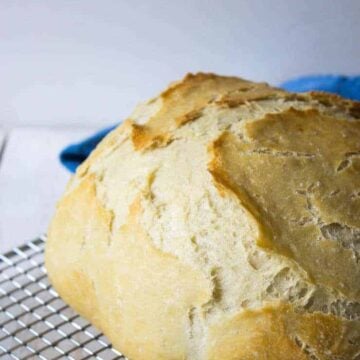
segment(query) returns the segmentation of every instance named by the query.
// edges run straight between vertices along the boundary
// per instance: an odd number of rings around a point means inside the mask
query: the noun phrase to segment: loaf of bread
[[[46,267],[52,283],[63,299],[104,333],[116,348],[133,360],[351,360],[360,359],[360,104],[324,93],[296,94],[238,78],[199,73],[174,83],[157,97],[137,107],[129,119],[107,136],[76,172],[58,206],[50,227],[46,247]]]

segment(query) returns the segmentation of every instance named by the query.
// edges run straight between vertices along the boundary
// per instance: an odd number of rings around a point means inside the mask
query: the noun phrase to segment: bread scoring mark
[[[237,196],[242,206],[247,209],[259,226],[258,246],[288,257],[302,267],[315,282],[337,290],[350,298],[355,300],[360,298],[360,290],[359,285],[360,269],[353,255],[353,250],[325,237],[321,230],[322,225],[333,222],[356,228],[360,228],[360,203],[352,200],[353,184],[360,181],[360,171],[336,171],[336,165],[343,154],[359,152],[360,122],[352,122],[329,117],[316,110],[300,111],[291,108],[281,113],[267,115],[262,119],[244,123],[244,140],[226,131],[209,146],[210,157],[209,170],[222,195],[232,193]],[[342,143],[336,140],[340,132],[348,139]],[[343,189],[334,196],[327,195],[339,188]]]

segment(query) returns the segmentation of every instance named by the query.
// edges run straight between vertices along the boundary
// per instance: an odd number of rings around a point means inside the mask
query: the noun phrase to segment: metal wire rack
[[[110,360],[118,359],[127,360],[124,356],[115,350],[103,335],[84,319],[77,314],[61,300],[56,292],[49,283],[44,266],[44,249],[45,237],[41,237],[0,256],[0,359],[15,359],[20,360],[31,359],[54,360],[60,359],[81,360],[87,359]]]

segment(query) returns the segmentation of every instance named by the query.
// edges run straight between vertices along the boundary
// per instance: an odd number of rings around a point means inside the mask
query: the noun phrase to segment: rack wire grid
[[[44,265],[44,253],[45,237],[40,237],[0,256],[0,359],[15,359],[19,360],[32,359],[52,360],[63,359],[77,360],[92,359],[105,360],[126,359],[122,354],[113,349],[107,339],[87,321],[77,314],[61,300],[55,290],[50,285]]]

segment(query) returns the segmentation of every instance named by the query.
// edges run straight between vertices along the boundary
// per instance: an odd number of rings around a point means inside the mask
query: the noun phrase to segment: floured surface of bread
[[[116,347],[133,360],[151,359],[232,360],[272,359],[355,360],[360,356],[360,120],[360,104],[322,93],[293,94],[238,78],[199,73],[188,76],[172,85],[156,98],[138,107],[129,119],[107,136],[77,171],[59,204],[50,228],[46,252],[46,265],[51,281],[59,293],[68,303],[102,330]]]

